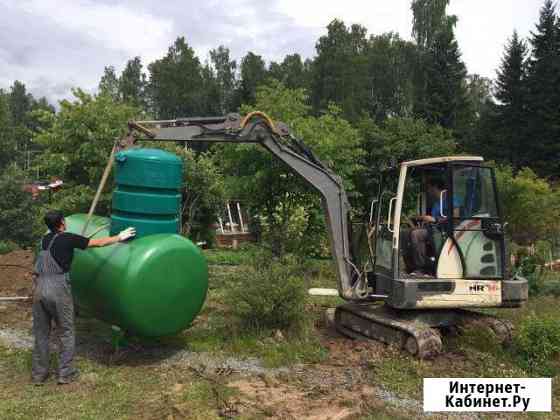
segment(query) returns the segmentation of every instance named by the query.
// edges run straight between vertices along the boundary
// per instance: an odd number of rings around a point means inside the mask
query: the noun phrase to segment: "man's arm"
[[[107,237],[95,239],[90,239],[88,243],[88,247],[102,247],[110,245],[119,242],[125,241],[135,236],[136,234],[135,228],[127,228],[119,233],[118,235]]]

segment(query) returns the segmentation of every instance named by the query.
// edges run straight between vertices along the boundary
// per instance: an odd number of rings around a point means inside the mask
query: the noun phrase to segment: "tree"
[[[424,89],[416,104],[416,113],[418,117],[425,118],[428,122],[439,124],[446,128],[457,130],[463,129],[469,118],[466,87],[466,78],[467,74],[466,67],[462,60],[458,45],[451,27],[438,32],[432,44],[423,55],[424,59],[423,63],[424,79],[423,83]]]
[[[9,105],[11,116],[13,126],[25,126],[27,121],[26,120],[27,113],[30,111],[33,103],[33,97],[31,94],[27,93],[25,85],[21,82],[16,80],[11,87],[9,95]]]
[[[217,157],[209,153],[194,153],[191,149],[181,147],[174,150],[184,161],[184,195],[182,203],[182,233],[196,241],[205,241],[212,245],[214,237],[212,226],[222,212],[225,199],[225,187],[223,175],[218,164],[216,164]]]
[[[456,20],[456,16],[447,16],[447,7],[449,4],[449,0],[413,0],[411,6],[413,13],[413,28],[412,33],[418,46],[423,49],[429,49],[436,42],[437,34],[443,30],[447,30],[450,25],[454,27]]]
[[[529,245],[540,239],[555,240],[560,232],[560,192],[553,190],[549,183],[544,179],[540,178],[529,168],[524,168],[515,175],[511,167],[505,166],[496,168],[496,175],[501,207],[504,214],[504,218],[509,224],[507,231],[518,245]]]
[[[327,109],[330,103],[335,103],[342,108],[344,116],[351,121],[357,120],[361,114],[368,100],[368,86],[367,60],[364,53],[367,46],[366,34],[367,30],[362,26],[354,24],[349,29],[342,21],[334,19],[327,27],[328,34],[319,38],[316,44],[317,55],[312,66],[312,102],[315,113]]]
[[[234,107],[235,74],[237,66],[235,60],[230,60],[230,53],[229,49],[221,45],[217,49],[210,50],[210,59],[215,72],[217,86],[219,97],[218,101],[219,105],[220,113],[223,114],[234,111]]]
[[[155,114],[159,119],[168,119],[201,115],[204,107],[204,97],[202,93],[203,80],[201,65],[193,50],[186,42],[184,37],[179,37],[169,49],[166,56],[149,64],[150,79],[149,84],[150,95]]]
[[[466,67],[461,58],[461,54],[454,33],[457,17],[453,15],[447,15],[446,10],[450,0],[414,0],[411,7],[413,11],[413,31],[419,50],[417,72],[415,83],[415,115],[428,121],[458,131],[459,136],[472,121],[472,116],[469,111],[466,88]]]
[[[555,7],[551,0],[546,0],[540,12],[539,21],[530,39],[532,53],[528,65],[527,87],[528,91],[528,129],[532,140],[528,156],[532,167],[542,176],[551,176],[557,178],[560,171],[560,145],[558,141],[560,134],[559,114],[560,104],[560,25],[555,12]]]
[[[402,40],[396,33],[388,33],[377,36],[371,36],[366,47],[368,80],[367,89],[368,96],[365,109],[369,115],[377,121],[381,121],[388,117],[401,116],[410,116],[412,112],[414,93],[414,66],[416,62],[417,54],[416,47],[413,43]]]
[[[373,197],[373,193],[377,188],[376,180],[382,170],[404,161],[431,157],[452,155],[456,149],[456,142],[451,131],[438,125],[431,125],[424,120],[407,117],[403,118],[390,118],[379,124],[369,118],[362,119],[358,125],[363,138],[363,148],[365,152],[365,170],[357,184],[363,199],[361,203],[362,210],[367,210],[368,203]]]
[[[295,54],[287,55],[280,64],[273,62],[270,63],[269,70],[269,76],[283,83],[287,88],[292,89],[305,88],[306,90],[309,86],[309,74],[310,70],[308,65],[302,61],[301,56],[297,53]]]
[[[528,164],[526,151],[527,125],[527,91],[526,86],[527,68],[526,64],[527,54],[527,46],[519,37],[515,30],[507,45],[497,75],[495,94],[500,103],[496,106],[498,131],[494,133],[497,141],[498,150],[494,152],[492,157],[502,161],[508,161],[516,170]]]
[[[136,57],[128,61],[118,81],[118,86],[119,96],[121,100],[137,107],[145,109],[146,107],[146,87],[147,83],[140,57]]]
[[[248,52],[241,62],[241,76],[238,94],[238,104],[254,104],[256,100],[256,95],[257,89],[265,80],[267,73],[265,63],[261,56],[257,55],[252,52]]]
[[[113,101],[109,96],[101,94],[96,97],[87,94],[80,90],[74,90],[75,100],[71,102],[67,100],[61,101],[58,114],[44,114],[43,117],[49,120],[44,123],[50,127],[37,135],[35,140],[44,150],[39,159],[41,172],[47,178],[55,176],[61,178],[65,184],[65,188],[54,196],[56,201],[53,205],[68,214],[87,211],[100,179],[115,140],[126,134],[127,122],[139,113],[138,109],[127,104]],[[99,215],[109,214],[110,193],[106,192],[102,197],[98,206]]]
[[[0,173],[3,173],[8,164],[15,160],[16,154],[16,149],[12,131],[12,129],[9,106],[9,97],[0,88]]]
[[[317,252],[319,245],[326,240],[326,230],[321,213],[319,196],[296,175],[266,151],[253,145],[227,145],[220,148],[220,159],[226,179],[226,190],[231,198],[242,199],[252,214],[261,216],[264,237],[268,239],[276,254],[297,250],[303,253]],[[242,106],[243,114],[256,109],[267,113],[276,120],[281,120],[289,125],[292,129],[317,155],[325,163],[344,178],[346,188],[350,194],[356,193],[353,183],[354,174],[361,168],[362,152],[360,148],[361,139],[357,130],[341,117],[339,109],[333,107],[319,118],[309,116],[306,93],[303,89],[288,89],[275,79],[257,89],[256,106]],[[298,226],[297,233],[291,228],[297,220]]]
[[[24,172],[14,166],[2,171],[0,175],[0,191],[2,191],[2,200],[0,200],[0,238],[4,241],[10,241],[15,243],[20,246],[30,246],[34,242],[38,218],[38,206],[33,202],[31,194],[23,191],[23,187],[25,180]]]
[[[116,74],[114,66],[106,66],[104,69],[104,73],[99,83],[98,88],[100,94],[106,96],[110,98],[114,101],[120,100],[119,84],[119,80]]]

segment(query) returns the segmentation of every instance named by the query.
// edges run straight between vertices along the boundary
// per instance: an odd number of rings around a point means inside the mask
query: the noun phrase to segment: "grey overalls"
[[[49,244],[46,250],[40,249],[35,266],[35,272],[37,276],[32,309],[33,315],[33,332],[35,341],[32,359],[32,378],[36,380],[43,380],[48,376],[49,368],[49,338],[51,330],[51,321],[54,321],[58,329],[61,347],[60,349],[58,374],[59,378],[66,378],[76,373],[76,369],[72,366],[75,350],[74,315],[74,307],[69,280],[69,274],[63,270],[52,256],[51,249],[59,234],[56,234]]]

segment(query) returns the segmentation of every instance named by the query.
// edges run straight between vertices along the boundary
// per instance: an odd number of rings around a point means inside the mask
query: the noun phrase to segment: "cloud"
[[[224,44],[238,60],[250,50],[268,60],[280,61],[287,54],[298,53],[305,58],[314,56],[316,40],[327,32],[325,27],[333,18],[340,18],[348,24],[359,23],[366,27],[371,35],[395,30],[405,39],[410,39],[412,19],[409,0],[322,0],[208,0],[202,1],[168,0],[162,1],[140,0],[0,0],[0,32],[3,38],[0,48],[0,87],[8,87],[16,79],[24,81],[35,95],[46,95],[52,102],[70,96],[70,88],[77,86],[94,92],[105,66],[112,65],[120,72],[128,59],[139,56],[145,64],[163,56],[176,37],[183,35],[203,62],[208,59],[208,50]],[[505,43],[515,27],[524,38],[534,26],[543,0],[453,0],[449,11],[458,15],[457,38],[470,72],[494,78]]]

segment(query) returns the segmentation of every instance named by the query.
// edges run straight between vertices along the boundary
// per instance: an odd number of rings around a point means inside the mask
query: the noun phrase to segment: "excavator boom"
[[[129,121],[129,134],[121,141],[120,148],[130,147],[138,140],[185,142],[230,143],[254,143],[259,144],[284,163],[321,194],[323,208],[325,213],[332,253],[336,266],[339,295],[346,300],[353,301],[368,299],[366,275],[354,265],[350,247],[349,217],[350,205],[341,178],[336,175],[327,167],[299,140],[292,135],[287,125],[279,122],[274,122],[266,115],[260,112],[254,112],[242,118],[237,114],[230,114],[224,117],[190,118],[160,121]]]

